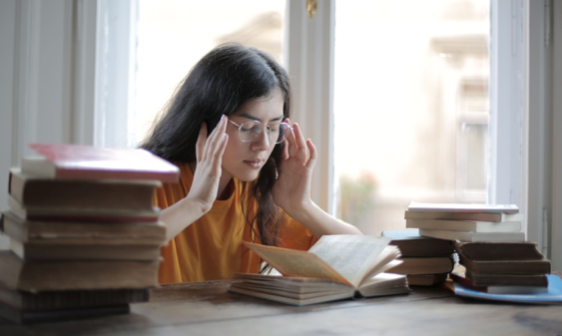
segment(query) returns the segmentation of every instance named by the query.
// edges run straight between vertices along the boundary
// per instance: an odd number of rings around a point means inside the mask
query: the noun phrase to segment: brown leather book
[[[56,261],[30,261],[22,260],[10,251],[0,251],[0,281],[12,290],[30,291],[32,292],[41,291],[107,289],[137,289],[146,288],[158,285],[158,272],[159,260],[147,261]]]
[[[476,286],[527,286],[548,287],[548,280],[545,274],[539,275],[510,275],[488,274],[475,273],[468,270],[466,270],[465,274],[466,278],[472,282]]]
[[[527,241],[515,242],[467,242],[455,241],[454,246],[456,251],[462,253],[467,258],[473,260],[544,260],[544,255],[537,250],[536,243]]]
[[[459,257],[459,262],[469,270],[475,273],[486,274],[530,275],[535,274],[549,274],[551,271],[551,265],[550,261],[546,259],[538,260],[474,260],[467,258],[460,249],[458,253]]]

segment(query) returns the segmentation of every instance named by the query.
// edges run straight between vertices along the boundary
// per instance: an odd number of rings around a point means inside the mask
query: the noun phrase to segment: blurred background
[[[488,94],[489,64],[488,45],[490,26],[488,0],[402,0],[398,1],[368,0],[343,1],[336,1],[334,105],[335,136],[334,143],[335,157],[336,215],[357,226],[365,233],[378,235],[383,230],[404,228],[403,214],[410,201],[427,202],[486,202],[486,175],[489,98]],[[145,137],[158,113],[162,111],[177,86],[197,61],[213,47],[224,42],[235,41],[267,51],[283,65],[285,0],[192,1],[170,0],[139,0],[136,59],[137,63],[134,101],[133,138],[138,143]]]

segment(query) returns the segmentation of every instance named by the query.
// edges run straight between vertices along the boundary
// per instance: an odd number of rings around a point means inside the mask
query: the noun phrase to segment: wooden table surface
[[[444,289],[434,288],[414,287],[411,294],[358,300],[348,300],[302,307],[295,307],[227,292],[228,281],[209,282],[168,285],[154,290],[150,302],[131,305],[131,314],[79,320],[29,325],[23,326],[0,320],[0,336],[34,335],[56,336],[99,335],[126,336],[160,335],[164,336],[191,335],[376,335],[562,335],[562,305],[526,305],[473,300],[459,297]]]

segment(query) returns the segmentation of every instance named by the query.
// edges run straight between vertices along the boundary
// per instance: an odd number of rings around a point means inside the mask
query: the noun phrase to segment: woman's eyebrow
[[[262,122],[261,121],[260,119],[256,117],[246,113],[244,113],[237,115],[237,116],[245,118],[254,120]],[[268,122],[284,120],[284,116],[283,115],[278,117],[270,119]]]

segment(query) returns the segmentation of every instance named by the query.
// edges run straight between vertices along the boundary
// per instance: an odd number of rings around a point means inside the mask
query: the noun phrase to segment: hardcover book
[[[179,177],[179,171],[178,167],[162,159],[143,149],[111,148],[105,148],[79,145],[59,144],[32,144],[28,146],[42,156],[40,157],[22,159],[22,172],[43,177],[62,179],[74,179],[97,180],[109,179],[128,180],[158,180],[162,182],[177,182]]]
[[[39,243],[23,243],[15,239],[10,239],[10,250],[20,258],[28,261],[39,260],[136,260],[141,260],[150,261],[157,260],[160,256],[160,251],[161,245],[109,245],[97,244],[83,245],[78,243],[72,244],[54,244],[48,241]]]
[[[388,246],[389,238],[385,238],[357,235],[325,235],[308,251],[294,250],[245,242],[246,246],[280,272],[284,276],[250,275],[237,275],[234,282],[229,289],[231,291],[290,304],[302,305],[349,298],[405,293],[409,291],[405,276],[399,275],[380,274],[401,262],[394,259],[401,254],[396,246]]]
[[[465,268],[472,272],[482,274],[495,274],[499,275],[503,274],[508,275],[520,275],[547,274],[551,272],[551,265],[550,261],[545,259],[539,260],[473,260],[465,256],[461,250],[458,251],[460,265],[461,263]]]
[[[522,232],[479,232],[459,231],[428,229],[419,229],[420,235],[447,240],[456,240],[472,242],[482,241],[485,242],[520,242],[525,241],[525,234]]]
[[[519,213],[512,214],[483,212],[476,212],[432,211],[428,210],[424,211],[406,210],[404,218],[407,219],[432,219],[455,220],[468,220],[475,221],[498,222],[502,222],[523,221],[523,215]]]
[[[3,215],[0,221],[0,226],[5,234],[14,239],[23,243],[27,243],[88,246],[89,245],[163,245],[166,241],[166,226],[161,222],[138,223],[136,222],[94,222],[90,223],[74,222],[59,222],[27,221],[8,211],[2,213]]]
[[[434,229],[441,230],[461,231],[480,232],[519,232],[521,229],[521,221],[503,222],[471,221],[472,220],[454,220],[432,219],[408,219],[406,222],[406,228]]]
[[[73,319],[78,319],[99,317],[115,315],[127,314],[130,312],[130,308],[128,304],[117,305],[98,307],[93,307],[66,309],[54,310],[34,310],[30,311],[26,310],[18,309],[0,302],[0,316],[10,321],[20,324],[28,324],[59,321]]]
[[[467,269],[464,276],[476,286],[529,286],[544,287],[548,286],[548,281],[545,274],[533,275],[514,275],[492,274],[488,274],[474,273]]]
[[[140,289],[158,285],[158,272],[159,260],[147,261],[59,261],[55,260],[37,261],[30,261],[22,260],[10,251],[0,251],[0,282],[10,289],[33,292],[42,291],[99,289]]]
[[[439,284],[445,281],[448,277],[448,273],[444,273],[440,274],[408,274],[407,276],[408,286],[431,286]]]
[[[162,185],[159,181],[147,180],[139,180],[135,181],[127,180],[120,181],[112,180],[91,181],[83,180],[61,180],[37,177],[23,173],[17,168],[12,168],[10,172],[9,187],[9,193],[22,207],[67,209],[76,210],[80,209],[87,210],[129,210],[152,211],[153,207],[155,189]]]
[[[128,289],[106,290],[76,290],[54,291],[43,291],[35,293],[10,289],[0,283],[0,302],[8,305],[14,308],[26,311],[32,311],[51,310],[111,306],[142,302],[148,302],[150,295],[150,289]]]
[[[25,207],[9,194],[8,199],[8,206],[11,212],[23,219],[31,221],[40,221],[95,222],[157,222],[159,217],[160,209],[156,207],[148,210],[112,209],[86,209],[76,208],[36,207],[35,206]]]
[[[519,212],[519,208],[514,204],[499,205],[485,204],[473,204],[451,203],[429,203],[411,202],[408,207],[408,211],[433,212],[454,212],[495,213],[515,214]]]
[[[381,236],[390,238],[391,240],[389,244],[396,246],[400,249],[402,257],[423,257],[446,256],[454,253],[454,249],[450,241],[427,237],[419,236],[419,230],[415,229],[409,229],[407,230],[388,230],[382,231]]]
[[[402,263],[386,271],[387,272],[392,273],[412,275],[421,274],[432,274],[447,273],[453,270],[454,264],[453,258],[450,256],[445,257],[403,257],[398,259],[403,261]]]
[[[454,244],[455,249],[469,259],[474,260],[542,260],[545,258],[543,254],[538,251],[535,242],[526,241],[516,242],[466,242],[456,241]]]
[[[472,283],[469,279],[467,279],[464,272],[458,273],[454,272],[450,274],[452,281],[453,281],[473,290],[486,293],[495,294],[527,294],[548,293],[548,287],[540,286],[477,286]]]

